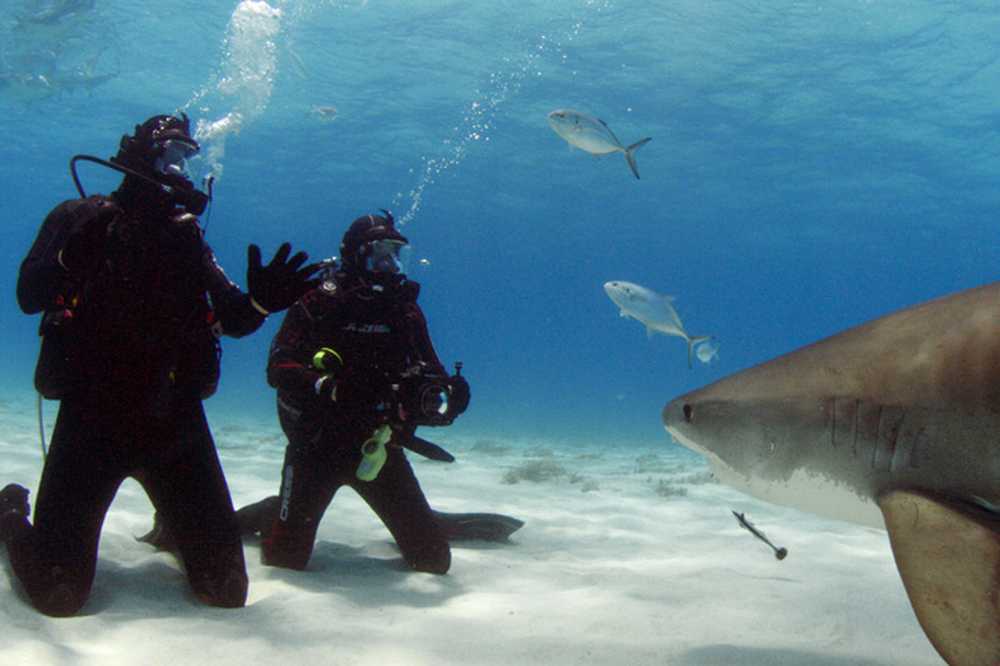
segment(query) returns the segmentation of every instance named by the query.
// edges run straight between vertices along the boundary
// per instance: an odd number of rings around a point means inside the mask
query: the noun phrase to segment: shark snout
[[[676,441],[690,448],[694,434],[695,406],[687,394],[677,398],[668,403],[662,410],[662,420],[666,429]]]
[[[664,426],[675,442],[695,452],[703,455],[709,452],[717,453],[720,448],[727,448],[735,441],[730,432],[732,424],[742,422],[741,414],[745,412],[739,405],[729,400],[720,399],[701,389],[680,396],[666,404],[662,410],[661,415]]]
[[[687,401],[686,396],[682,396],[666,404],[662,411],[662,418],[665,425],[668,429],[676,429],[691,423],[693,415],[693,406]]]

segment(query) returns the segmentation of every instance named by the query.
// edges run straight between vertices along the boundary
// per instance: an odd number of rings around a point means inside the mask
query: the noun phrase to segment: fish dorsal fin
[[[877,498],[889,533],[894,556],[906,590],[919,622],[937,651],[952,666],[971,666],[1000,663],[1000,517],[983,509],[924,492],[892,491]]]
[[[618,145],[623,151],[625,148],[624,146],[615,134],[607,124],[606,122],[599,118],[597,118],[598,122],[603,126]]]

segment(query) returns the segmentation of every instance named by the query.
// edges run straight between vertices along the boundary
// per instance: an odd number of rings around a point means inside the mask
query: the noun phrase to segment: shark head
[[[663,424],[675,440],[706,457],[720,481],[762,499],[830,517],[887,528],[897,564],[912,605],[931,642],[949,664],[1000,664],[1000,461],[1000,282],[902,310],[764,363],[672,400],[662,409]]]
[[[900,463],[889,459],[884,444],[880,450],[879,421],[889,423],[894,411],[861,405],[853,398],[805,392],[790,370],[773,368],[742,373],[672,400],[662,411],[663,423],[675,441],[705,457],[719,481],[758,498],[833,518],[881,528],[882,518],[874,499],[879,479],[878,471]],[[855,418],[865,430],[856,438]],[[838,433],[836,423],[851,420]]]

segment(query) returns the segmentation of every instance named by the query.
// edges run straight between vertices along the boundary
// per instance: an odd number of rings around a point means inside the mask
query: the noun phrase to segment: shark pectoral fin
[[[891,491],[879,497],[878,502],[884,517],[896,563],[912,606],[921,625],[934,647],[951,666],[969,666],[1000,663],[1000,517],[978,508],[929,494],[905,491]]]

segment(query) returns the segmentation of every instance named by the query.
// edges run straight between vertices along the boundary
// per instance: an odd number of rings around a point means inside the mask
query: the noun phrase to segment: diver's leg
[[[445,574],[451,566],[451,552],[446,536],[436,521],[417,479],[402,449],[396,446],[388,446],[387,459],[377,478],[369,483],[353,478],[351,485],[371,507],[389,530],[410,567],[414,570],[438,574]]]
[[[326,461],[321,461],[318,455],[310,455],[310,448],[306,442],[290,441],[286,449],[282,473],[278,513],[269,532],[262,540],[262,562],[267,565],[301,570],[305,568],[311,556],[320,520],[338,488]]]
[[[33,526],[25,517],[13,524],[7,547],[12,567],[34,606],[42,613],[53,616],[69,616],[79,611],[89,596],[95,572],[100,532],[105,515],[124,476],[119,457],[113,453],[115,448],[107,429],[87,416],[85,408],[74,401],[64,400],[60,408],[36,498]]]
[[[165,526],[173,536],[179,556],[183,563],[192,588],[198,598],[209,605],[230,608],[243,607],[247,599],[248,581],[239,529],[229,491],[200,402],[179,406],[170,428],[159,431],[146,445],[152,447],[161,446],[172,452],[166,457],[154,460],[136,475],[144,487]]]

